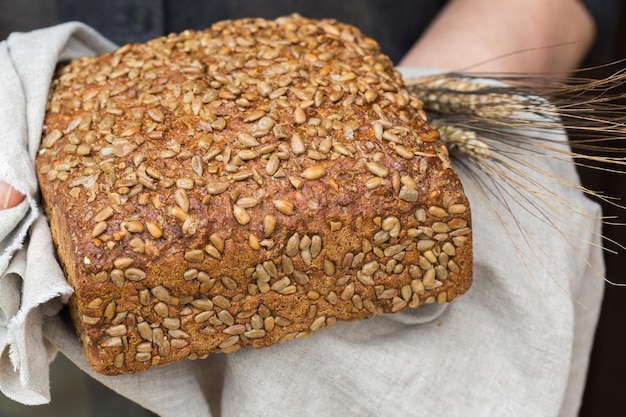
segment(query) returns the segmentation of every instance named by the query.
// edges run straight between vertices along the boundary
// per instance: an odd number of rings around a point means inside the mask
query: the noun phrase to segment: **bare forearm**
[[[450,70],[468,70],[475,71],[537,73],[566,73],[576,68],[584,57],[594,38],[595,30],[592,19],[583,5],[574,0],[453,0],[433,23],[424,35],[401,61],[399,65],[429,67]]]

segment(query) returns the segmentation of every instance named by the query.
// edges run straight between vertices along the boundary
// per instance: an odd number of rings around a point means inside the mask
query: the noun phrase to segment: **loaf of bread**
[[[295,15],[272,20],[248,19],[220,22],[204,31],[184,31],[141,44],[127,45],[109,54],[77,59],[59,68],[52,83],[37,166],[43,200],[61,265],[74,291],[69,308],[86,355],[94,370],[109,375],[134,372],[179,360],[203,358],[212,352],[232,352],[244,346],[261,347],[304,337],[339,320],[351,320],[418,307],[421,303],[448,302],[466,291],[472,282],[471,209],[436,131],[427,124],[420,100],[408,93],[399,74],[375,42],[351,26],[331,20],[311,20]]]

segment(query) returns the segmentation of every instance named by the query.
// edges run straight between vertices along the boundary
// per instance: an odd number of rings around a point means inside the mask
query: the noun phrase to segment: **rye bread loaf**
[[[315,21],[295,15],[274,20],[248,19],[221,22],[204,31],[184,31],[141,44],[127,45],[110,54],[74,60],[58,70],[51,87],[37,167],[41,189],[59,259],[75,292],[70,301],[71,314],[88,360],[96,371],[109,375],[139,371],[174,361],[206,357],[211,352],[232,352],[244,346],[262,347],[306,336],[339,320],[351,320],[418,307],[421,303],[448,302],[466,291],[471,284],[472,262],[470,210],[460,182],[450,166],[447,151],[425,119],[420,101],[408,93],[398,72],[376,44],[353,27],[330,20]]]

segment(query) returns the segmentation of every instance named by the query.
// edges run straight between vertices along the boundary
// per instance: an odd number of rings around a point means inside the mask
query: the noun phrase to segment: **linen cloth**
[[[48,365],[58,350],[91,376],[148,409],[162,416],[372,416],[576,416],[579,406],[603,288],[603,265],[600,235],[600,208],[579,192],[561,182],[537,179],[573,208],[567,216],[546,204],[531,205],[520,199],[488,200],[471,179],[475,175],[459,172],[472,206],[474,242],[474,283],[469,292],[449,305],[425,305],[415,310],[349,323],[340,323],[317,332],[312,337],[258,350],[250,348],[226,355],[210,355],[206,360],[188,361],[152,368],[141,374],[107,377],[93,373],[85,361],[77,337],[61,309],[71,292],[56,261],[47,223],[37,202],[37,185],[34,166],[52,71],[58,61],[114,49],[114,45],[83,24],[69,23],[24,34],[12,34],[0,47],[0,176],[28,197],[18,207],[0,212],[0,390],[9,397],[26,405],[49,402]],[[546,159],[543,167],[572,183],[579,183],[572,162]],[[556,130],[550,138],[566,147],[566,135]],[[553,228],[536,211],[547,208]],[[419,70],[401,69],[406,77],[421,74]],[[520,226],[507,232],[501,225],[502,221]],[[522,166],[518,167],[537,177],[537,173]],[[502,183],[503,196],[510,187]]]

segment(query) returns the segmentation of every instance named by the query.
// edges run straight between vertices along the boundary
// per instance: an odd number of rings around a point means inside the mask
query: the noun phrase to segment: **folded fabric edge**
[[[28,141],[20,142],[17,146],[27,146],[29,158],[25,152],[19,153],[16,160],[0,167],[0,177],[26,196],[20,213],[11,219],[12,228],[6,230],[0,255],[0,274],[4,274],[8,265],[19,251],[28,251],[37,237],[31,237],[31,243],[27,242],[29,230],[35,228],[38,218],[47,228],[37,201],[37,186],[34,171],[34,160],[40,139],[45,103],[50,80],[47,74],[52,72],[57,61],[106,52],[116,46],[83,23],[73,22],[26,33],[14,33],[3,45],[6,61],[18,77],[21,90],[11,90],[25,99],[25,109],[18,106],[17,110],[26,116],[24,128],[17,132],[21,136],[28,136]],[[29,405],[47,404],[50,400],[49,365],[57,349],[43,339],[43,316],[57,313],[71,293],[71,289],[64,280],[63,283],[56,282],[42,291],[31,290],[27,300],[23,297],[26,285],[22,285],[22,293],[17,302],[21,309],[10,320],[0,346],[0,388],[5,395],[15,401]],[[34,59],[30,47],[33,43],[49,45],[48,52]],[[27,172],[19,176],[11,169],[23,166]],[[31,75],[36,73],[44,75],[29,82]],[[23,279],[28,275],[28,264]],[[33,253],[35,257],[45,255]],[[57,36],[51,39],[53,31]]]
[[[33,379],[30,372],[23,372],[19,367],[19,355],[16,355],[14,336],[9,330],[4,346],[0,346],[0,389],[4,395],[12,400],[25,405],[41,405],[49,403],[51,398],[50,394],[48,358],[52,356],[49,352],[44,355],[33,355],[36,357],[28,359],[35,360],[38,371]],[[38,310],[34,310],[29,316],[31,325],[37,325],[41,326],[41,314]],[[40,343],[46,350],[53,345]],[[42,359],[46,361],[45,366],[41,366]],[[40,340],[42,335],[38,334]]]
[[[0,274],[4,274],[9,264],[15,253],[23,248],[29,230],[40,215],[39,209],[36,201],[32,197],[28,196],[26,198],[19,206],[24,205],[30,206],[25,211],[21,218],[17,221],[16,226],[9,235],[10,242],[0,254]]]

